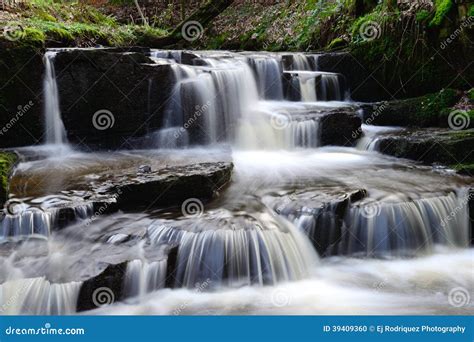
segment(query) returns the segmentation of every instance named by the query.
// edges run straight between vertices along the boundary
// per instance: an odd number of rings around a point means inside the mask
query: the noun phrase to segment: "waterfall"
[[[59,228],[64,225],[76,220],[85,220],[93,215],[93,204],[89,203],[84,205],[80,205],[70,208],[57,209],[55,208],[48,208],[44,209],[37,207],[29,207],[25,204],[21,205],[22,209],[18,213],[12,214],[7,214],[0,219],[0,240],[12,236],[23,236],[35,234],[49,236],[55,228]],[[61,212],[65,213],[68,212],[62,220],[61,219]]]
[[[126,297],[141,297],[147,293],[160,289],[165,287],[166,273],[167,265],[166,260],[150,262],[139,260],[135,260],[128,262],[125,277],[124,290]]]
[[[301,94],[301,101],[308,102],[313,102],[317,101],[316,92],[316,79],[314,76],[304,77],[303,75],[299,75],[299,79],[300,83],[299,83]]]
[[[402,127],[379,126],[375,126],[363,124],[361,127],[363,135],[359,140],[357,144],[357,149],[361,150],[374,151],[378,151],[380,139],[384,134],[402,131]]]
[[[453,192],[447,195],[431,198],[423,198],[410,201],[395,203],[379,201],[371,201],[352,204],[341,217],[337,203],[317,208],[303,208],[296,210],[292,207],[279,210],[283,215],[288,217],[299,229],[303,231],[319,246],[324,246],[328,248],[325,252],[331,255],[360,255],[374,256],[397,255],[402,256],[433,249],[435,244],[439,244],[451,246],[466,247],[469,243],[469,237],[468,230],[464,228],[469,226],[468,208],[463,201],[463,197]]]
[[[466,247],[469,243],[469,234],[467,228],[469,224],[468,208],[454,192],[448,195],[432,198],[425,198],[399,203],[390,203],[378,202],[371,204],[351,207],[346,216],[343,230],[347,232],[335,248],[335,253],[352,254],[382,255],[386,253],[403,254],[407,252],[429,250],[436,244],[441,244],[452,246]],[[458,212],[451,218],[453,212]]]
[[[57,53],[53,51],[46,51],[44,58],[45,65],[44,88],[44,105],[45,127],[45,143],[55,145],[67,144],[66,131],[61,116],[59,100],[59,96],[56,79],[54,64],[54,59]]]
[[[176,276],[176,285],[191,288],[197,283],[208,282],[213,288],[221,285],[236,286],[274,284],[278,282],[301,279],[309,274],[313,264],[318,258],[308,241],[291,225],[266,213],[262,213],[238,217],[227,215],[222,211],[222,215],[216,214],[217,218],[203,219],[187,223],[186,227],[174,227],[165,223],[148,227],[148,233],[153,244],[178,244],[178,250]]]
[[[276,57],[266,58],[256,58],[249,58],[249,63],[253,68],[255,70],[258,89],[259,94],[262,99],[277,100],[283,100],[282,72],[281,67],[281,59]]]
[[[312,70],[307,56],[301,53],[297,53],[292,55],[292,70],[303,71],[308,71]]]
[[[319,135],[319,122],[316,120],[306,120],[302,121],[291,121],[288,128],[285,131],[285,146],[296,147],[304,147],[308,148],[320,146]]]
[[[291,111],[287,111],[288,100],[313,103],[324,101],[344,101],[344,90],[340,74],[316,71],[319,56],[309,56],[302,54],[293,55],[234,53],[221,54],[213,52],[195,52],[194,65],[180,64],[183,51],[165,51],[153,50],[150,55],[158,63],[168,63],[173,71],[175,84],[164,113],[163,128],[151,134],[154,148],[181,148],[193,145],[206,145],[224,142],[232,144],[240,148],[289,149],[299,147],[319,147],[319,122],[313,118],[294,119]]]
[[[0,314],[15,315],[23,314],[32,315],[64,315],[76,313],[76,306],[79,292],[82,282],[74,282],[59,284],[52,283],[44,278],[31,278],[27,279],[12,280],[0,285]]]

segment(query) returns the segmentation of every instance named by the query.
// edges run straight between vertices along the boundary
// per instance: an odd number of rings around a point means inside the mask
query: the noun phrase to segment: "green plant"
[[[429,26],[433,27],[438,26],[440,26],[444,19],[452,8],[453,2],[452,0],[437,0],[435,1],[436,11],[433,18],[430,22]]]

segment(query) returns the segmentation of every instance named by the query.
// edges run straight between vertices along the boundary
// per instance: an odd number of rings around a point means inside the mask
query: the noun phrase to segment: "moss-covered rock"
[[[2,207],[8,197],[9,187],[9,179],[13,169],[18,159],[17,155],[15,153],[7,152],[0,152],[0,183],[1,181],[0,188],[0,204]]]
[[[412,159],[427,164],[437,163],[438,164],[448,165],[456,169],[468,171],[465,165],[470,165],[474,164],[474,154],[470,153],[474,148],[474,130],[455,131],[449,130],[439,130],[429,129],[421,131],[407,131],[401,134],[395,134],[382,137],[378,142],[378,150],[383,153],[391,155],[396,157]]]
[[[437,93],[430,94],[420,97],[400,100],[388,101],[378,104],[364,112],[364,120],[376,125],[399,126],[432,127],[449,127],[449,114],[452,112],[451,107],[455,105],[462,95],[462,93],[452,89],[445,89]],[[474,124],[474,120],[471,124]]]

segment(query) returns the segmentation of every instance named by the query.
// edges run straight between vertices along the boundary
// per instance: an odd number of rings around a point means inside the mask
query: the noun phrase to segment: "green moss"
[[[470,101],[474,101],[474,88],[471,88],[467,93],[467,95]]]
[[[450,112],[450,108],[459,100],[460,96],[456,90],[452,89],[444,89],[436,94],[430,94],[423,97],[415,117],[412,119],[417,122],[418,122],[420,126],[425,126],[437,121],[444,121],[443,118],[448,116]]]
[[[423,22],[427,21],[427,20],[431,15],[431,14],[428,10],[424,9],[422,9],[416,13],[416,20],[419,22]]]
[[[474,163],[458,163],[460,164],[455,164],[448,167],[452,169],[453,169],[459,173],[461,174],[473,176],[474,174]]]
[[[16,154],[7,152],[0,152],[0,203],[2,204],[6,201],[8,194],[9,182],[9,178],[13,168],[17,160]]]
[[[338,38],[333,39],[330,44],[329,44],[327,48],[329,49],[329,50],[343,47],[347,46],[347,42],[343,39],[338,37]]]
[[[468,16],[473,17],[474,17],[474,4],[471,4],[468,11]]]
[[[41,45],[44,43],[45,39],[45,33],[40,30],[30,27],[26,27],[28,28],[24,29],[24,33],[21,39],[22,42],[26,44],[36,46]]]
[[[431,27],[440,26],[444,19],[447,15],[451,9],[453,5],[453,1],[451,0],[437,0],[435,1],[436,11],[433,18],[430,22],[429,26]]]

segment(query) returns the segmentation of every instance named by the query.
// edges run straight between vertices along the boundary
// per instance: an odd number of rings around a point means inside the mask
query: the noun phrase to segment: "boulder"
[[[362,131],[361,128],[361,119],[354,111],[341,109],[322,114],[320,118],[320,129],[321,135],[320,140],[322,146],[327,145],[350,146],[360,137]]]
[[[123,300],[123,288],[127,264],[128,263],[124,262],[119,264],[107,266],[104,271],[99,274],[98,275],[83,282],[79,294],[77,302],[77,312],[95,309],[102,305],[115,303],[113,302]]]
[[[89,50],[85,49],[62,50],[55,56],[55,64],[62,116],[70,141],[88,148],[128,148],[127,139],[141,136],[162,126],[163,114],[175,80],[170,65],[158,65],[146,56],[144,51],[135,50],[128,52],[104,49]]]

